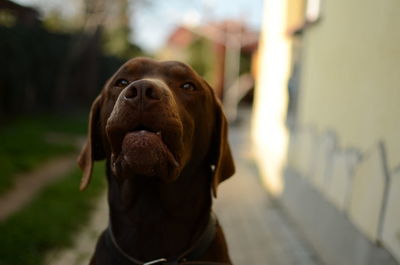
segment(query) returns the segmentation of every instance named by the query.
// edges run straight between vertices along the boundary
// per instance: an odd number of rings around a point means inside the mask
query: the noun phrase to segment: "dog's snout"
[[[149,80],[140,80],[133,82],[127,87],[123,93],[124,93],[124,98],[129,101],[133,103],[139,102],[144,103],[151,101],[157,101],[161,100],[162,96],[162,89],[158,85],[153,82]]]

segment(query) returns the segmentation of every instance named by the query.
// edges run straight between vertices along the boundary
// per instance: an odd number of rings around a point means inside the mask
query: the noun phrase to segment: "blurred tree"
[[[202,76],[209,81],[213,78],[213,73],[215,70],[215,59],[213,51],[213,44],[207,39],[203,37],[199,36],[188,46],[188,63]]]
[[[72,26],[70,22],[71,20],[63,18],[59,10],[52,10],[43,20],[43,26],[48,30],[51,32],[72,32],[73,30]]]
[[[75,93],[84,102],[90,101],[97,92],[103,80],[99,80],[99,66],[100,54],[104,52],[106,55],[115,56],[121,59],[125,59],[140,54],[141,50],[135,45],[130,42],[131,23],[129,23],[129,19],[128,12],[132,12],[132,8],[133,4],[142,0],[116,0],[112,1],[100,0],[83,0],[83,5],[81,33],[76,37],[65,64],[63,70],[60,75],[57,96],[58,105],[62,106],[63,100],[68,94]],[[67,78],[72,75],[73,84],[68,84]],[[71,85],[74,89],[71,92]]]
[[[84,19],[85,23],[83,27],[86,31],[88,31],[101,28],[102,34],[102,48],[106,54],[123,58],[128,58],[136,55],[142,51],[135,45],[130,41],[133,28],[131,21],[134,14],[135,7],[139,4],[149,3],[149,0],[116,0],[112,1],[98,0],[84,0],[85,6]]]

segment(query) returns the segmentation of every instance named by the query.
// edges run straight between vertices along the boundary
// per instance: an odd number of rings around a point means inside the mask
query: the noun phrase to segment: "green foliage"
[[[251,66],[252,58],[250,54],[247,54],[241,53],[240,58],[240,74],[249,73],[251,70]]]
[[[83,21],[82,23],[83,19],[80,15],[76,15],[71,18],[65,18],[62,14],[61,10],[57,9],[52,9],[46,16],[42,18],[42,24],[44,28],[50,32],[58,33],[62,32],[65,33],[69,33],[78,32],[82,27]]]
[[[199,38],[192,43],[189,48],[189,59],[188,63],[202,76],[206,79],[208,79],[213,76],[213,71],[215,71],[215,62],[214,53],[212,45],[209,41],[204,38]]]
[[[93,207],[93,199],[97,197],[104,189],[105,185],[104,170],[104,163],[101,163],[94,168],[94,175],[90,187],[84,192],[80,192],[78,188],[81,172],[77,170],[71,173],[60,181],[48,187],[33,201],[23,209],[0,224],[0,233],[1,237],[0,246],[0,265],[32,265],[43,264],[43,260],[46,252],[50,250],[66,247],[71,245],[74,233],[88,221]]]
[[[33,169],[41,163],[57,155],[75,152],[77,147],[71,142],[66,142],[61,140],[56,142],[47,140],[47,135],[51,132],[74,135],[83,135],[86,127],[86,114],[78,118],[47,117],[33,118],[21,118],[10,123],[3,125],[0,129],[0,138],[2,142],[0,146],[0,193],[12,186],[15,174]]]
[[[122,27],[112,30],[108,30],[104,31],[103,38],[103,49],[106,55],[115,56],[119,58],[129,59],[133,57],[142,55],[143,53],[139,46],[133,44],[129,41],[130,29],[126,27]]]

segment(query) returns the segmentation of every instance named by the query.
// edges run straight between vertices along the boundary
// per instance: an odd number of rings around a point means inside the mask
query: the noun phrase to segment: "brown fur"
[[[90,181],[94,161],[105,159],[108,184],[108,198],[111,221],[116,240],[125,252],[137,259],[146,261],[164,257],[171,257],[181,254],[193,244],[206,226],[211,209],[212,195],[216,196],[218,184],[234,174],[234,166],[229,145],[227,141],[227,123],[219,102],[210,86],[188,66],[182,63],[173,61],[159,62],[145,58],[136,58],[125,63],[110,79],[92,105],[89,120],[88,139],[79,156],[78,162],[83,171],[81,190],[85,189]],[[208,250],[199,260],[230,263],[225,239],[221,228],[218,224],[216,237]],[[91,262],[92,265],[111,265],[104,260],[108,250],[97,247]],[[161,132],[160,138],[155,134]]]

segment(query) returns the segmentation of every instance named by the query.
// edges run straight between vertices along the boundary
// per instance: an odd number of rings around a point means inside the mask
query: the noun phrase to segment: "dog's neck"
[[[191,173],[189,169],[183,171],[175,183],[166,183],[156,179],[150,179],[142,177],[136,177],[120,182],[109,173],[109,196],[110,216],[116,241],[125,252],[137,259],[144,261],[177,256],[189,248],[201,233],[208,223],[211,206],[210,181],[210,171],[204,168]]]

